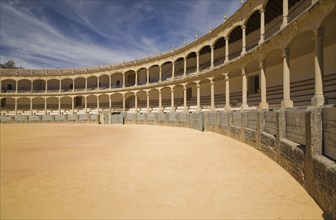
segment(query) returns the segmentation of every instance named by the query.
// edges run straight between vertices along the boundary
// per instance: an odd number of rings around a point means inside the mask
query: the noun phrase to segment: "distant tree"
[[[0,68],[5,69],[25,69],[21,66],[22,67],[17,67],[14,61],[10,60],[4,63],[5,64],[0,64]]]

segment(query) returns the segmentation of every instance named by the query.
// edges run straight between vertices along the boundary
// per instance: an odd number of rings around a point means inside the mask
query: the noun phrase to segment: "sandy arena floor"
[[[161,219],[175,218],[202,219],[231,219],[235,218],[272,219],[280,218],[289,219],[321,219],[323,211],[297,182],[279,166],[261,153],[249,146],[224,136],[212,133],[204,133],[190,129],[154,126],[132,125],[48,124],[40,124],[32,125],[24,124],[22,125],[1,125],[1,219],[19,218],[46,219],[64,218],[68,219],[89,218],[100,219],[104,218]]]

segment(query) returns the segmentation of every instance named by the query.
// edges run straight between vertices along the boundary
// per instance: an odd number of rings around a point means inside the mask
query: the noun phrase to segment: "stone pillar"
[[[161,89],[162,88],[158,89],[159,93],[159,111],[161,114],[162,110],[162,93]]]
[[[315,34],[314,40],[315,42],[315,55],[314,59],[315,73],[315,92],[314,96],[311,100],[311,105],[314,106],[319,106],[324,105],[325,101],[325,99],[323,89],[323,72],[324,68],[323,57],[323,40],[324,30],[322,29],[318,29]]]
[[[138,111],[138,107],[137,98],[137,92],[134,92],[135,100],[135,113],[139,112]]]
[[[264,9],[260,9],[259,13],[260,11],[260,37],[259,44],[263,43],[264,42],[265,32],[265,13]]]
[[[229,78],[228,73],[226,73],[224,74],[225,78],[225,109],[226,111],[230,111],[231,110],[230,101],[230,93]]]
[[[283,109],[288,108],[292,108],[293,106],[293,102],[290,98],[290,77],[289,58],[289,49],[287,48],[285,49],[283,49],[283,55],[282,53],[283,63],[283,99],[281,102],[281,108]]]
[[[174,101],[174,86],[170,87],[171,89],[171,112],[175,112]]]
[[[146,83],[148,86],[149,82],[149,70],[150,69],[146,68],[146,76],[147,78]]]
[[[87,91],[87,87],[88,83],[87,80],[89,79],[85,78],[85,91]]]
[[[72,92],[76,91],[75,90],[75,79],[73,79],[73,85]]]
[[[195,81],[197,89],[197,105],[196,112],[201,112],[200,97],[200,83],[199,82],[201,81]]]
[[[125,106],[126,108],[125,103],[125,94],[122,94],[123,100],[123,112],[125,112]]]
[[[136,70],[135,73],[135,82],[134,86],[137,86],[138,80],[138,74]]]
[[[162,80],[162,67],[160,64],[159,69],[159,82],[163,81]]]
[[[283,0],[283,20],[281,25],[281,29],[285,27],[286,25],[287,27],[288,21],[288,0]]]
[[[248,108],[247,101],[247,77],[246,75],[245,70],[246,69],[242,68],[242,74],[241,72],[242,78],[242,99],[241,110],[244,110]]]
[[[16,80],[16,93],[18,93],[18,80]]]
[[[183,102],[184,100],[184,112],[187,112],[188,108],[187,110],[187,88],[186,84],[183,84],[184,97]]]
[[[45,83],[46,83],[45,89],[45,93],[49,92],[48,91],[48,81],[46,79]]]
[[[172,80],[174,80],[175,76],[175,63],[173,60],[172,65]]]
[[[34,84],[33,81],[35,80],[32,80],[31,83],[31,93],[33,93],[33,91],[34,87],[33,89]],[[59,92],[61,92],[61,80],[60,83],[60,87]]]
[[[224,63],[228,62],[229,60],[229,37],[225,37],[225,59]]]
[[[150,102],[149,97],[150,99],[149,95],[150,95],[149,91],[146,91],[147,99],[147,112],[148,114],[150,112],[149,107],[149,103],[150,105],[149,100]]]
[[[30,115],[34,114],[33,113],[33,105],[32,98],[30,98]],[[59,98],[59,100],[60,100],[60,99]]]
[[[196,72],[199,72],[199,56],[200,56],[199,52],[196,52]]]
[[[110,94],[109,97],[109,110],[111,113],[112,105],[112,94]]]
[[[101,78],[97,77],[97,90],[101,89],[100,88],[100,79]]]
[[[214,66],[214,47],[215,46],[211,45],[211,64],[210,68],[213,68]]]
[[[99,107],[100,109],[99,100],[99,96],[97,96],[97,113],[99,113]]]
[[[187,59],[188,58],[184,57],[184,77],[186,77],[187,73],[186,74],[187,70]]]
[[[266,92],[266,82],[265,67],[265,61],[261,59],[259,67],[260,69],[260,75],[261,91],[261,103],[259,105],[259,109],[263,110],[264,109],[268,109],[269,107],[269,106],[266,99],[267,99]]]
[[[123,77],[123,84],[122,88],[125,88],[125,82],[126,84],[125,79],[125,73],[122,73]]]
[[[72,98],[72,114],[74,114],[74,97],[70,97]]]
[[[14,98],[14,110],[16,116],[17,114],[17,98]]]
[[[242,32],[242,50],[241,55],[244,55],[246,52],[246,26],[244,25],[241,26]]]
[[[85,107],[84,105],[85,110],[85,114],[87,114],[87,96],[84,96],[84,103]]]
[[[111,75],[109,75],[109,87],[107,88],[111,89]]]
[[[214,111],[216,110],[215,106],[214,91],[214,84],[213,77],[209,77],[211,78],[208,78],[210,82],[211,90],[211,104],[210,111]]]
[[[47,98],[45,98],[44,101],[44,113],[46,116],[47,112]]]

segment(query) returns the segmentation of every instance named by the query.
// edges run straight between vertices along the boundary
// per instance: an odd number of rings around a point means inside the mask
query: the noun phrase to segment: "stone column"
[[[47,112],[47,98],[45,98],[44,101],[45,101],[44,104],[44,113],[46,116]]]
[[[146,68],[146,74],[147,80],[145,81],[147,81],[146,83],[148,86],[149,82],[149,70],[150,69]]]
[[[122,94],[123,100],[123,112],[125,112],[125,106],[126,108],[125,103],[125,94]]]
[[[109,87],[107,88],[111,89],[111,75],[109,75]]]
[[[158,89],[159,93],[159,111],[161,114],[162,110],[162,93],[161,88]]]
[[[214,84],[213,77],[209,77],[211,78],[208,78],[210,82],[211,90],[211,104],[210,111],[214,111],[216,110],[215,106],[214,91]]]
[[[33,88],[34,84],[34,82],[33,84],[34,80],[32,80],[31,83],[31,93],[33,93],[34,87]],[[60,82],[60,93],[61,91],[61,80]]]
[[[197,89],[197,105],[196,112],[201,112],[200,97],[200,81],[195,81]]]
[[[72,111],[71,111],[73,115],[74,113],[74,97],[70,97],[72,98]]]
[[[16,80],[16,93],[18,93],[18,80]]]
[[[224,63],[228,62],[229,60],[229,37],[225,37],[225,59]]]
[[[125,82],[126,84],[125,79],[125,73],[122,73],[123,77],[123,84],[122,88],[125,88]]]
[[[213,68],[214,66],[214,47],[215,46],[211,45],[211,64],[210,68]]]
[[[314,96],[311,100],[311,105],[314,106],[319,106],[324,105],[325,101],[325,99],[323,89],[323,72],[324,68],[323,57],[323,40],[324,30],[322,29],[317,29],[314,37],[315,45],[315,55],[314,59],[315,73],[315,92]]]
[[[137,97],[137,92],[134,92],[135,100],[135,113],[139,112],[138,111],[138,103],[137,100],[138,102]]]
[[[46,79],[45,84],[46,84],[45,89],[45,93],[49,92],[48,91],[48,81]]]
[[[14,98],[14,110],[16,116],[17,114],[17,98]]]
[[[175,76],[175,62],[172,62],[172,80],[174,80]]]
[[[109,97],[109,110],[111,113],[112,105],[112,94],[110,94]]]
[[[171,112],[175,112],[174,101],[174,86],[170,87],[171,89]]]
[[[200,56],[199,52],[196,52],[196,72],[199,72],[199,56]]]
[[[187,112],[188,108],[187,110],[187,88],[186,84],[181,84],[183,85],[184,97],[183,102],[184,100],[184,112]]]
[[[259,13],[260,11],[260,37],[259,44],[263,43],[264,42],[265,30],[265,13],[264,9],[260,9]]]
[[[150,112],[149,107],[150,103],[148,102],[150,102],[149,97],[150,99],[149,95],[150,95],[149,91],[146,91],[147,101],[147,113],[149,113]]]
[[[138,74],[136,70],[135,73],[135,85],[133,86],[137,86],[138,82]]]
[[[246,26],[244,25],[241,26],[242,32],[242,50],[241,55],[244,55],[246,52]]]
[[[227,110],[227,111],[231,110],[230,101],[230,93],[229,78],[228,73],[226,73],[224,74],[225,78],[225,110]]]
[[[163,66],[159,65],[159,82],[163,81],[162,80],[162,67]]]
[[[88,79],[86,77],[85,79],[85,91],[87,91],[87,89],[88,81],[87,83]]]
[[[242,74],[241,72],[242,78],[242,99],[241,110],[244,110],[248,108],[247,101],[247,77],[246,75],[245,70],[246,69],[242,68]]]
[[[32,98],[30,98],[30,115],[34,114],[33,113],[33,107]],[[60,99],[59,98],[59,100],[60,100]]]
[[[75,90],[75,79],[73,79],[73,85],[72,92],[76,91]]]
[[[187,60],[185,56],[184,58],[184,77],[186,77],[187,73],[186,74],[187,68]]]
[[[97,90],[101,89],[100,88],[100,79],[101,78],[97,77]]]
[[[288,0],[283,0],[283,20],[281,25],[281,29],[285,27],[286,25],[287,27],[288,21]]]
[[[269,106],[266,99],[266,82],[265,67],[265,61],[261,59],[259,67],[260,69],[260,75],[261,91],[261,103],[259,105],[259,109],[268,109],[269,107]]]
[[[84,96],[84,103],[85,107],[84,105],[85,110],[85,114],[87,114],[87,96]]]
[[[100,109],[99,100],[99,96],[97,96],[97,113],[99,113],[99,107]]]
[[[285,49],[283,49],[283,55],[282,53],[283,63],[283,99],[281,102],[281,108],[283,109],[288,108],[292,108],[293,106],[293,102],[290,98],[290,77],[289,58],[289,49],[287,48]]]

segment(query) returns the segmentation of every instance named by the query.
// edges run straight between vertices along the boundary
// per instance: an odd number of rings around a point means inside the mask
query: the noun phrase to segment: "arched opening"
[[[5,79],[7,80],[2,80],[1,83],[1,92],[5,93],[10,92],[15,92],[16,90],[16,81],[11,79]]]
[[[59,90],[59,80],[55,79],[51,79],[47,81],[47,88],[48,92],[58,92]]]
[[[125,73],[126,87],[135,86],[135,72],[134,70],[130,70],[126,72]]]
[[[177,112],[181,112],[185,109],[183,107],[184,102],[183,104],[184,93],[183,86],[181,85],[176,85],[174,88],[174,105]]]
[[[1,99],[1,107],[0,109],[2,113],[4,112],[10,114],[15,114],[10,112],[11,110],[12,112],[15,108],[15,99],[13,98],[8,97],[4,97],[2,98]]]
[[[105,94],[100,95],[98,96],[99,106],[102,111],[107,110],[109,110],[109,95]]]
[[[155,66],[151,66],[149,69],[149,82],[151,83],[155,83],[159,82],[159,65],[153,65]]]
[[[172,63],[173,62],[169,61],[163,64],[162,65],[162,75],[161,79],[164,80],[171,79],[172,75]]]
[[[188,76],[189,75],[196,72],[197,68],[196,66],[197,64],[196,58],[197,60],[196,52],[192,52],[190,53],[186,56],[187,68],[186,72]]]
[[[51,97],[47,98],[47,109],[50,110],[58,110],[58,103],[59,101],[57,100],[60,100],[56,97]]]
[[[79,110],[85,109],[85,97],[83,96],[75,96],[74,99],[74,109]]]
[[[33,83],[33,92],[45,92],[46,86],[46,81],[41,79],[36,79],[38,80],[34,80]]]
[[[255,11],[249,18],[246,23],[246,51],[248,51],[252,49],[257,46],[260,39],[260,13],[259,11]]]
[[[75,78],[75,90],[78,91],[85,90],[85,87],[86,81],[84,77],[77,77],[79,78]]]
[[[242,78],[241,74],[242,72],[241,68],[237,68],[229,72],[230,91],[230,103],[231,107],[236,108],[240,108],[242,103]]]
[[[137,92],[137,97],[138,101],[137,106],[138,104],[138,110],[139,108],[140,112],[147,112],[147,95],[146,91],[140,90],[142,91]]]
[[[98,80],[97,76],[91,76],[87,78],[87,90],[96,90],[98,87]]]
[[[175,64],[174,71],[175,69],[174,75],[175,77],[179,77],[184,75],[184,61],[183,57],[178,58],[176,61],[175,59],[174,66]]]
[[[123,98],[122,94],[118,93],[116,93],[111,95],[111,107],[112,111],[119,112],[121,112],[123,109]]]
[[[162,103],[162,107],[164,112],[169,112],[171,108],[171,88],[169,87],[164,87],[163,89],[162,87],[161,93]]]
[[[135,106],[135,96],[134,92],[128,92],[126,93],[125,94],[125,110],[130,111],[130,110],[134,111],[135,109],[134,110]]]
[[[205,79],[200,81],[200,104],[202,109],[204,109],[209,110],[211,105],[211,96],[210,81],[207,79]]]
[[[105,75],[107,74],[99,76],[99,89],[108,89],[109,87],[109,75]]]
[[[229,36],[229,58],[230,60],[240,56],[242,51],[242,30],[241,26],[236,26],[232,31]]]
[[[224,63],[225,57],[225,38],[223,37],[221,37],[217,39],[214,44],[214,66],[216,66]]]
[[[97,107],[97,96],[95,95],[90,95],[88,96],[87,97],[87,105],[88,111],[92,111],[90,110],[95,109],[96,111]]]
[[[62,97],[61,100],[61,111],[64,113],[68,113],[70,109],[71,111],[72,107],[72,99],[73,98],[69,97],[65,96],[67,97]]]
[[[30,109],[30,99],[25,97],[21,98],[18,98],[17,101],[17,110],[25,111],[29,111]]]
[[[199,70],[201,71],[207,69],[209,69],[211,65],[211,47],[208,45],[207,45],[200,49],[199,54]]]
[[[136,84],[141,85],[145,85],[147,82],[147,70],[146,68],[142,68],[138,70],[137,73],[138,79],[138,83]]]
[[[62,79],[61,82],[61,90],[66,92],[67,91],[72,91],[73,89],[73,85],[74,87],[73,82],[73,80],[69,78],[65,78],[67,79]]]
[[[258,106],[260,102],[261,98],[261,92],[260,94],[261,88],[260,80],[259,73],[260,73],[259,62],[258,60],[252,60],[247,64],[245,68],[245,72],[247,76],[247,93],[248,97],[247,98],[247,102],[248,106]]]
[[[150,89],[149,96],[149,105],[151,109],[151,112],[159,112],[159,91],[156,89],[152,89],[151,91]]]
[[[44,112],[45,106],[45,99],[40,97],[36,97],[32,99],[32,106],[33,110],[41,111],[43,110]]]
[[[18,92],[31,92],[31,81],[26,79],[22,79],[18,81]]]
[[[112,74],[111,75],[111,88],[119,88],[123,87],[123,74],[121,73],[114,73]]]

